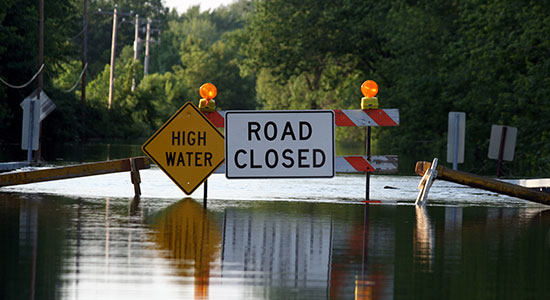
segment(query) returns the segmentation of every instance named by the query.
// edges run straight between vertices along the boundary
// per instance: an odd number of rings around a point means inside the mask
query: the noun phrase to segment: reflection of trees
[[[191,198],[187,198],[167,208],[164,213],[156,217],[152,226],[155,231],[155,240],[160,247],[169,251],[167,256],[172,260],[174,265],[180,270],[182,275],[187,276],[193,274],[195,278],[195,296],[200,297],[207,296],[210,272],[210,263],[217,259],[219,255],[221,240],[221,234],[214,221],[210,219],[206,210]]]

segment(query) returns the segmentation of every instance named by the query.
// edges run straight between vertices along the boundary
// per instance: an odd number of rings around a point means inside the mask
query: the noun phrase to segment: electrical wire
[[[42,70],[45,66],[43,63],[40,68],[28,82],[22,85],[18,85],[20,86],[10,84],[4,80],[0,77],[0,81],[7,86],[11,88],[18,89],[24,88],[34,81],[35,78],[40,74]]]
[[[87,68],[88,64],[89,63],[86,63],[83,68],[78,79],[75,83],[70,89],[66,90],[60,90],[65,93],[69,93],[73,91],[77,86],[78,84],[81,80],[83,75]]]
[[[83,26],[82,30],[77,34],[69,39],[69,41],[71,41],[75,39],[81,35],[82,35],[83,32],[87,29],[88,25],[86,22],[85,26]]]

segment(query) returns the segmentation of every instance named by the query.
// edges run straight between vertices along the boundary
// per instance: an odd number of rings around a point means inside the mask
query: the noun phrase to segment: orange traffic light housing
[[[199,110],[202,112],[211,112],[215,111],[215,100],[213,100],[217,95],[217,89],[214,84],[210,83],[205,83],[200,87],[199,92],[199,93],[202,98],[199,103]]]
[[[378,100],[375,96],[377,95],[378,91],[378,86],[376,82],[372,80],[366,80],[361,86],[361,91],[364,96],[361,101],[361,109],[365,110],[366,109],[377,109],[379,105]]]

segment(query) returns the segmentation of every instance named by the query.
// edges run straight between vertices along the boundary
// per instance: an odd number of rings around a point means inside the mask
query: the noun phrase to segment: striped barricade
[[[379,126],[399,126],[399,109],[375,109],[365,110],[355,109],[353,110],[333,110],[335,117],[335,125],[341,127]],[[205,112],[206,117],[213,123],[213,125],[219,128],[224,128],[224,123],[225,111],[216,111],[214,112]]]
[[[365,110],[357,109],[339,110],[333,110],[335,117],[335,125],[339,127],[363,127],[370,126],[374,127],[399,126],[399,109],[373,109]],[[379,174],[396,173],[398,170],[398,159],[397,155],[382,155],[378,156],[371,156],[369,161],[366,156],[335,156],[335,171],[338,173],[375,173]],[[224,128],[224,123],[225,111],[217,111],[213,112],[204,112],[207,118],[212,122],[215,127]],[[213,173],[225,173],[225,164],[223,164]]]
[[[369,162],[366,156],[335,156],[335,171],[338,173],[367,173],[365,172],[380,174],[396,173],[398,170],[398,159],[397,155],[383,155],[379,156],[371,156],[371,160]],[[225,164],[224,162],[214,173],[225,173]]]

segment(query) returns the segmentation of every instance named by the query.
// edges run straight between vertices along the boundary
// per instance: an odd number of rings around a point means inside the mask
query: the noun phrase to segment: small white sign
[[[504,143],[502,151],[502,159],[506,161],[513,161],[517,136],[518,129],[516,127],[497,125],[492,125],[491,130],[490,141],[488,153],[488,158],[493,159],[498,159],[502,140],[502,133],[504,132],[504,128],[506,128],[506,133],[504,139]]]
[[[456,163],[464,163],[465,136],[466,113],[462,112],[449,112],[448,117],[448,127],[447,150],[447,163],[455,163],[455,158],[457,159]]]
[[[22,132],[21,149],[26,150],[30,148],[33,150],[38,150],[39,146],[40,124],[40,106],[37,100],[27,98],[20,104],[23,109]]]
[[[225,135],[226,177],[230,179],[259,178],[329,178],[334,176],[334,111],[321,110],[309,111],[304,111],[228,111],[225,115]]]

